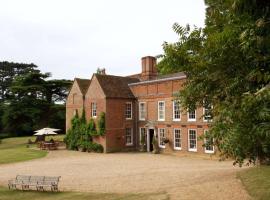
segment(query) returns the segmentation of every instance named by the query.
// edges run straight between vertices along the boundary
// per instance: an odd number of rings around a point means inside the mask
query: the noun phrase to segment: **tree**
[[[270,158],[270,145],[268,141],[270,140],[270,97],[269,91],[270,77],[270,2],[261,0],[227,0],[223,1],[209,0],[204,0],[207,6],[206,11],[206,25],[204,29],[195,27],[192,31],[189,26],[183,27],[175,23],[173,29],[179,36],[179,41],[173,44],[163,43],[164,53],[158,66],[160,73],[166,73],[184,71],[187,75],[187,79],[184,90],[177,95],[185,108],[193,108],[196,106],[204,106],[207,101],[211,101],[214,106],[212,113],[214,120],[209,133],[210,138],[215,138],[215,143],[221,152],[223,157],[233,157],[236,163],[242,165],[245,159],[253,163],[257,160],[261,162]]]
[[[38,70],[28,71],[30,72],[14,76],[13,80],[8,87],[6,91],[8,91],[8,95],[5,96],[5,100],[2,104],[5,108],[1,117],[2,127],[8,132],[17,135],[32,134],[34,129],[35,130],[42,127],[47,127],[51,125],[51,127],[58,128],[64,130],[65,114],[65,110],[64,99],[67,95],[71,82],[67,80],[46,80],[50,77],[50,73],[42,73]]]

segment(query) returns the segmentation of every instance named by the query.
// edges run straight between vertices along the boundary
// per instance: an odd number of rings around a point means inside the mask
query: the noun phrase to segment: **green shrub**
[[[102,145],[96,143],[92,143],[91,146],[90,151],[98,153],[103,153],[104,149]]]
[[[87,126],[87,130],[90,135],[93,136],[98,135],[97,132],[95,123],[93,119],[91,118]]]
[[[98,135],[104,135],[105,133],[105,114],[106,113],[102,112],[99,117],[98,122]]]

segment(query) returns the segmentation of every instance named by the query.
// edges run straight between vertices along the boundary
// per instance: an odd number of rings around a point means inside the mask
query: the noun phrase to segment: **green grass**
[[[59,192],[57,193],[45,192],[27,191],[9,190],[5,188],[1,187],[0,188],[0,199],[3,200],[27,200],[31,199],[40,200],[75,200],[73,199],[80,200],[144,200],[157,199],[168,200],[169,198],[166,194],[162,193],[152,194],[125,194],[95,193],[90,193],[84,192],[86,193],[76,192]]]
[[[36,140],[34,136],[30,137],[19,137],[2,139],[2,141],[0,144],[0,164],[4,164],[29,160],[39,158],[46,156],[48,152],[47,151],[43,151],[33,148],[36,145],[30,145],[28,149],[27,146],[28,139],[31,139],[32,141]],[[56,140],[62,140],[64,136],[61,135],[57,136],[52,137]],[[50,137],[47,137],[46,140],[50,140]]]
[[[256,167],[242,171],[238,173],[238,178],[240,178],[246,189],[253,198],[257,200],[269,200],[270,198],[270,166],[263,166],[259,167]]]

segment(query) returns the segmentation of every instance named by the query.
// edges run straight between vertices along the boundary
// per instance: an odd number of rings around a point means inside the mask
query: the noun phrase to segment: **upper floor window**
[[[97,116],[97,104],[94,102],[92,102],[91,105],[91,116],[94,118],[98,117]]]
[[[126,119],[132,119],[132,103],[131,102],[127,102],[126,104],[125,115]]]
[[[188,121],[196,121],[196,110],[188,110]]]
[[[165,121],[165,102],[163,101],[159,101],[158,104],[158,120],[161,121]]]
[[[144,102],[140,102],[139,105],[139,120],[145,120],[146,116],[146,103]]]
[[[165,129],[164,128],[160,128],[158,129],[159,143],[159,147],[161,148],[165,148],[165,141],[164,143],[165,137]]]
[[[126,134],[125,132],[126,136],[125,134],[126,138],[125,136],[126,140],[126,145],[128,146],[133,145],[133,141],[132,128],[126,128]]]
[[[213,108],[212,104],[208,103],[209,104],[205,104],[203,108],[203,121],[206,122],[211,122],[212,120],[212,115],[211,113]]]
[[[181,119],[180,103],[180,101],[176,100],[175,100],[173,102],[173,120],[176,121],[180,121]]]

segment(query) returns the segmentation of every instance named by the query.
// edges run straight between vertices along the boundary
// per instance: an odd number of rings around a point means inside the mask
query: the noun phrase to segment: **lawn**
[[[253,198],[257,200],[269,200],[270,198],[270,166],[262,166],[260,167],[253,167],[255,168],[245,170],[238,173],[238,177],[240,178],[246,189]]]
[[[70,200],[74,200],[72,199],[81,200],[133,200],[162,199],[164,200],[169,199],[167,195],[162,193],[158,194],[125,194],[95,193],[90,193],[84,192],[86,193],[72,192],[60,192],[56,193],[48,192],[24,191],[19,191],[9,190],[5,188],[1,187],[0,188],[0,199],[3,200],[26,200],[30,199],[41,200],[63,200],[61,199]]]
[[[33,142],[35,139],[35,137],[17,137],[13,138],[10,138],[2,139],[2,142],[0,144],[0,164],[3,164],[17,162],[29,160],[43,157],[47,155],[47,151],[43,151],[33,148],[36,146],[34,145],[27,145],[28,140],[31,139]],[[62,140],[64,136],[54,136],[54,139],[58,140]],[[49,137],[45,139],[50,139]]]

